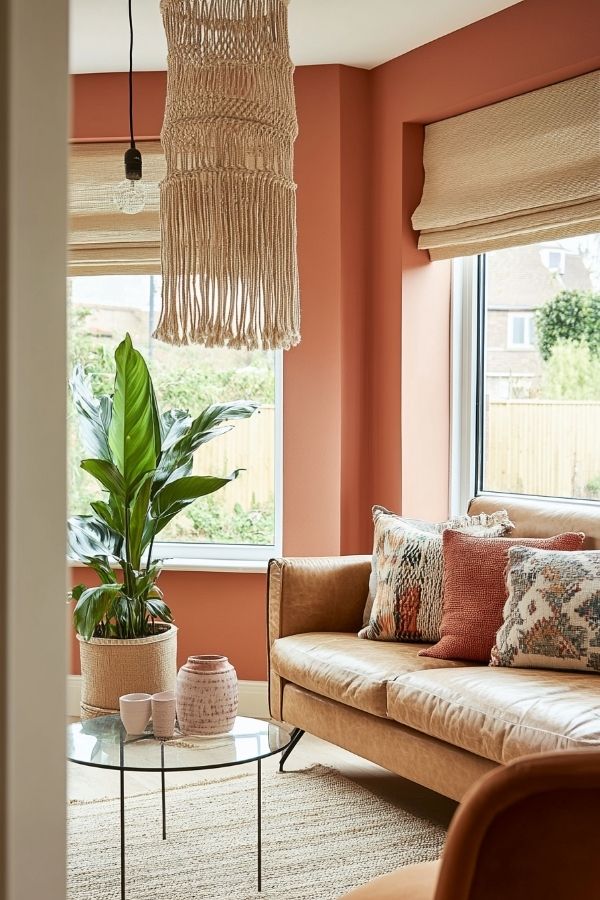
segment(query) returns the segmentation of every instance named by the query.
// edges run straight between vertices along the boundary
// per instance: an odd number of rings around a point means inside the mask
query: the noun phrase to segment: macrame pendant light
[[[161,137],[168,171],[160,187],[162,310],[155,337],[172,344],[192,343],[239,348],[289,348],[299,342],[299,298],[296,251],[295,185],[293,179],[293,147],[297,129],[287,25],[287,0],[160,0],[168,47],[167,98]]]

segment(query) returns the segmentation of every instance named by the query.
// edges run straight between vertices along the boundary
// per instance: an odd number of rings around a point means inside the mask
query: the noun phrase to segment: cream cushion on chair
[[[600,678],[582,673],[562,673],[559,679],[554,672],[528,669],[498,669],[478,667],[414,672],[398,678],[388,684],[388,716],[398,722],[497,762],[504,763],[532,752],[584,749],[600,745]]]
[[[315,632],[280,638],[274,642],[271,651],[271,667],[281,678],[321,695],[375,715],[385,717],[387,708],[387,684],[400,674],[435,668],[462,667],[464,663],[446,660],[419,658],[418,653],[423,644],[378,643],[361,640],[356,634],[329,632]]]

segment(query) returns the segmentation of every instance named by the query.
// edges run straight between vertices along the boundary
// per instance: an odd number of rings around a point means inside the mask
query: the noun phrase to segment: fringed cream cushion
[[[373,514],[375,527],[374,544],[374,555],[376,563],[376,592],[368,625],[359,632],[360,637],[375,640],[433,642],[439,641],[443,599],[443,556],[442,533],[450,528],[477,535],[500,536],[513,527],[506,511],[471,516],[465,515],[440,523],[432,524],[407,520],[393,514],[381,507],[374,507]]]

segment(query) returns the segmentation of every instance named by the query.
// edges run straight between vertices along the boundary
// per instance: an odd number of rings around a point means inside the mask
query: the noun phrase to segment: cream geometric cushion
[[[513,527],[505,510],[489,514],[483,513],[476,516],[462,516],[440,523],[433,524],[402,518],[381,507],[374,507],[373,514],[375,528],[374,545],[376,592],[368,624],[359,631],[359,637],[373,640],[431,642],[439,641],[443,596],[443,561],[442,532],[448,528],[457,529],[470,534],[500,537]]]
[[[600,673],[600,551],[580,551],[576,552],[543,550],[517,546],[510,549],[507,576],[508,597],[504,610],[504,623],[498,631],[490,665],[501,666],[580,670]]]

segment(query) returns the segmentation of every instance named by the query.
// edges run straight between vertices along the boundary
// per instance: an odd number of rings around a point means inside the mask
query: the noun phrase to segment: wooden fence
[[[600,402],[526,400],[490,401],[487,406],[485,487],[492,490],[581,497],[592,496],[587,486],[596,479],[600,479]],[[273,499],[275,460],[275,410],[273,406],[264,406],[259,413],[249,419],[238,422],[231,432],[205,445],[197,452],[194,468],[196,474],[226,474],[236,468],[245,468],[237,480],[223,490],[218,499],[230,510],[238,503],[248,510],[254,503],[267,503]]]
[[[600,478],[600,402],[576,401],[512,400],[489,402],[487,406],[485,480],[485,489],[570,497],[595,497],[588,484]]]
[[[274,492],[275,452],[275,407],[266,405],[250,418],[236,422],[232,430],[200,447],[195,455],[194,474],[205,475],[225,475],[238,468],[245,469],[234,482],[225,486],[218,496],[221,503],[231,511],[237,502],[245,509],[249,509],[254,503],[263,504],[273,500]]]

